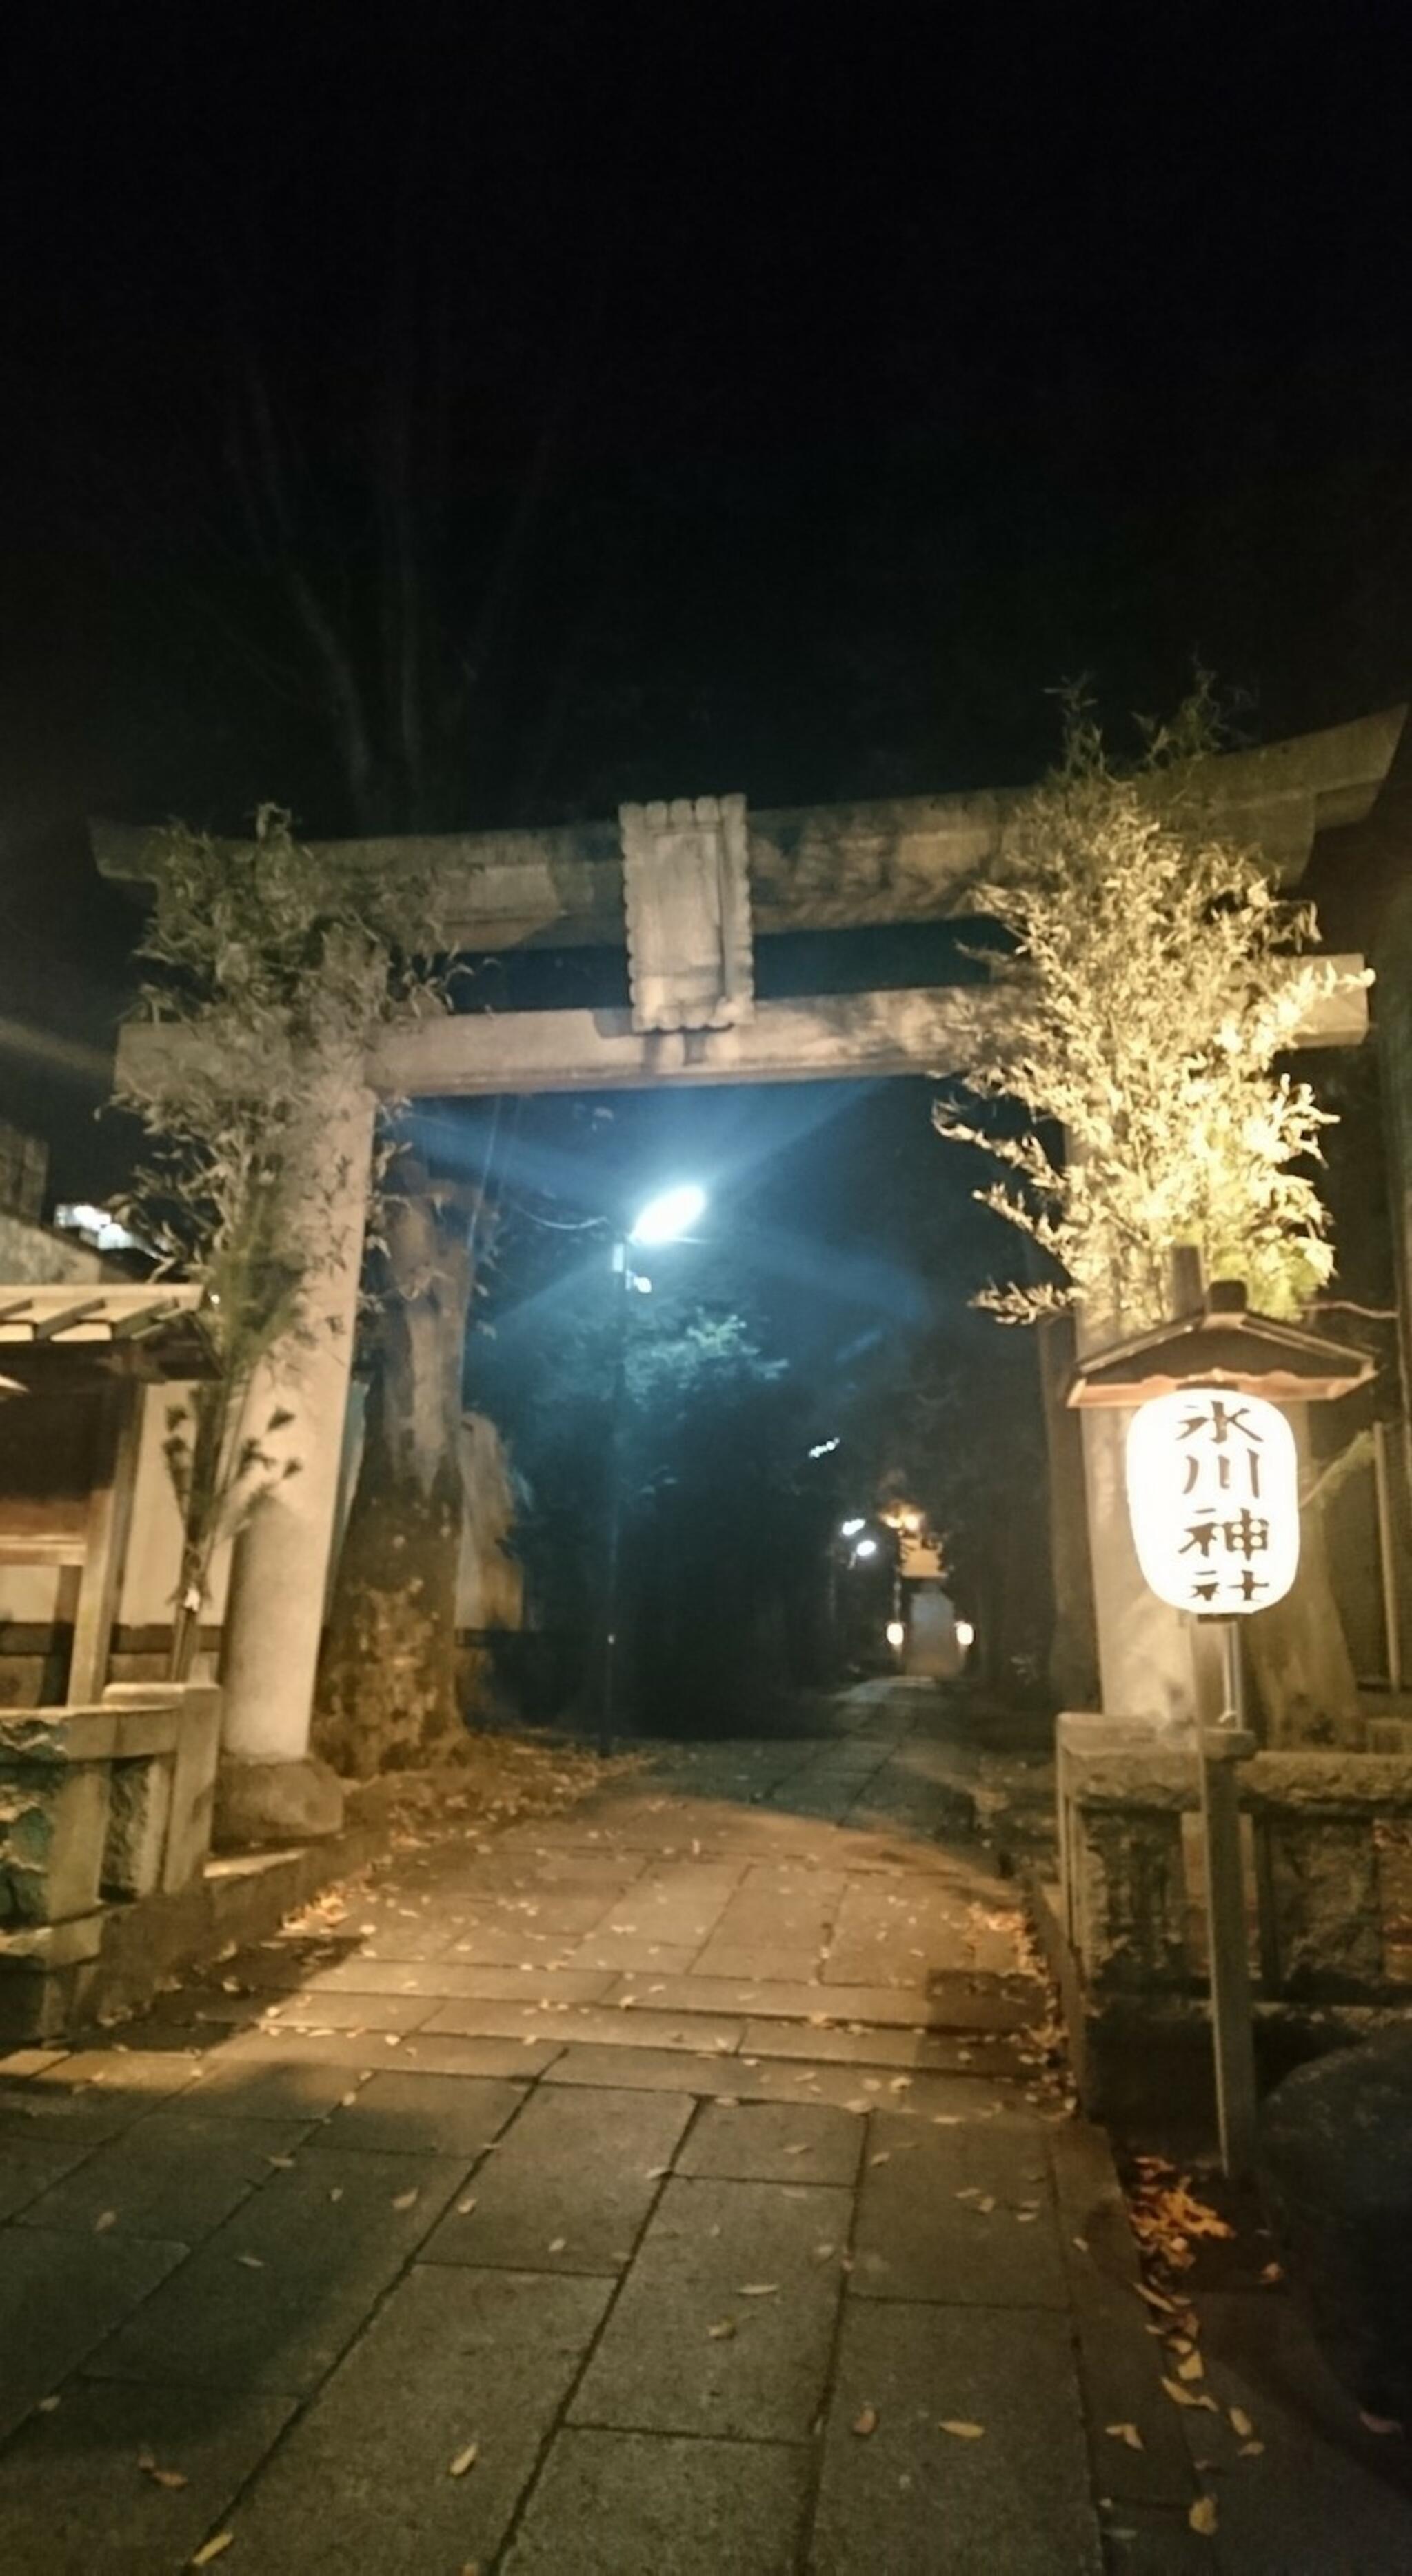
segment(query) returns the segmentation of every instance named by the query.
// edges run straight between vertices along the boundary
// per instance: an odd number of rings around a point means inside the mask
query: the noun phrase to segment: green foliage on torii
[[[1207,1277],[1243,1277],[1254,1307],[1279,1316],[1297,1314],[1329,1279],[1333,1264],[1328,1218],[1312,1168],[1333,1115],[1282,1062],[1316,1007],[1352,982],[1349,970],[1309,952],[1318,931],[1312,906],[1280,897],[1259,857],[1220,831],[1206,802],[1207,762],[1220,746],[1209,684],[1203,680],[1169,725],[1149,728],[1143,760],[1129,773],[1115,767],[1084,699],[1066,697],[1063,759],[1019,810],[1007,838],[1004,879],[974,888],[969,907],[1008,933],[1007,951],[986,960],[1008,1003],[991,1054],[969,1065],[959,1091],[935,1106],[940,1133],[980,1148],[1004,1168],[979,1197],[1036,1245],[1050,1276],[987,1288],[980,1301],[1002,1321],[1027,1323],[1074,1303],[1096,1319],[1138,1330],[1168,1312],[1170,1247],[1196,1245]],[[1021,1104],[1027,1122],[1015,1133],[990,1113],[998,1103]]]
[[[292,1417],[283,1407],[252,1423],[251,1397],[260,1363],[277,1345],[314,1336],[310,1289],[341,1258],[337,1215],[350,1179],[326,1133],[330,1099],[363,1081],[365,1053],[380,1028],[445,1009],[447,981],[437,962],[444,946],[429,889],[414,875],[335,876],[295,839],[287,813],[262,806],[253,843],[232,846],[175,823],[164,837],[153,879],[153,908],[138,955],[148,968],[135,1013],[172,1039],[125,1058],[114,1100],[140,1121],[149,1150],[124,1203],[128,1222],[170,1272],[201,1283],[217,1371],[169,1414],[164,1449],[184,1527],[172,1662],[188,1666],[216,1550],[292,1465],[265,1445]]]

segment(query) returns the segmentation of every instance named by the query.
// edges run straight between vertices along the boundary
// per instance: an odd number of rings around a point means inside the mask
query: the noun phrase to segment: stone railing
[[[0,1977],[9,1970],[56,1970],[98,1956],[106,1910],[146,1896],[177,1893],[201,1874],[210,1845],[220,1717],[220,1691],[205,1685],[113,1685],[98,1705],[18,1713],[0,1718]]]
[[[1284,1751],[1258,1753],[1238,1766],[1242,1814],[1249,1819],[1248,1902],[1259,1992],[1269,2002],[1381,2004],[1412,2001],[1412,1756],[1388,1753]],[[1192,1823],[1201,1801],[1194,1733],[1145,1722],[1065,1715],[1058,1723],[1057,1795],[1063,1929],[1090,1999],[1192,1996],[1204,1987],[1204,1890]]]

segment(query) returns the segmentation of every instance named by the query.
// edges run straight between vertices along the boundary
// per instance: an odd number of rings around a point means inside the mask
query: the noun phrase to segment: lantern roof
[[[1189,1384],[1209,1384],[1261,1395],[1277,1403],[1333,1400],[1369,1382],[1376,1368],[1372,1355],[1351,1345],[1248,1310],[1243,1282],[1223,1280],[1210,1283],[1199,1306],[1169,1321],[1115,1341],[1079,1359],[1070,1373],[1065,1402],[1073,1408],[1132,1407]]]

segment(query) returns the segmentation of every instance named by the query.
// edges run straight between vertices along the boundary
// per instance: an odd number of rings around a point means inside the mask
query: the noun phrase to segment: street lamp
[[[682,1238],[701,1217],[708,1203],[705,1191],[695,1184],[680,1184],[658,1194],[640,1209],[630,1228],[615,1235],[612,1248],[612,1272],[620,1287],[614,1301],[613,1357],[609,1444],[609,1478],[599,1721],[599,1754],[608,1755],[614,1726],[619,1641],[622,1455],[629,1300],[637,1282],[629,1255],[634,1247],[662,1246]]]

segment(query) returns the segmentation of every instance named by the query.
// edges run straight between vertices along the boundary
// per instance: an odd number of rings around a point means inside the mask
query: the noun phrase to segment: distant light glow
[[[630,1240],[636,1244],[665,1244],[678,1239],[701,1218],[707,1203],[705,1191],[695,1184],[683,1184],[660,1194],[641,1210],[631,1230]]]
[[[904,1646],[906,1639],[906,1625],[898,1619],[888,1622],[886,1633],[887,1643],[891,1648],[899,1650]]]
[[[841,1443],[840,1437],[836,1435],[815,1445],[808,1450],[808,1457],[812,1460],[818,1459],[838,1449]]]
[[[864,1537],[857,1540],[854,1552],[856,1559],[868,1559],[876,1555],[878,1542],[871,1537]]]
[[[105,1209],[89,1203],[62,1203],[56,1208],[55,1221],[59,1230],[76,1232],[92,1240],[96,1248],[102,1251],[140,1249],[138,1238]]]
[[[841,1535],[845,1538],[853,1538],[863,1531],[866,1525],[863,1516],[857,1516],[844,1521],[841,1525]]]
[[[957,1645],[963,1652],[969,1649],[974,1641],[974,1627],[970,1621],[963,1619],[957,1619],[954,1624],[954,1632]]]

